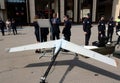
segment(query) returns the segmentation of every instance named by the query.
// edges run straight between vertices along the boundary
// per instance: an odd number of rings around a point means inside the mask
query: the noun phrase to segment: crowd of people
[[[114,31],[116,28],[116,34],[118,35],[118,39],[116,44],[119,44],[120,40],[120,37],[117,33],[119,30],[120,32],[120,16],[117,17],[119,18],[115,21],[114,21],[112,16],[107,23],[105,20],[105,17],[103,16],[102,15],[98,23],[98,40],[97,44],[93,43],[94,44],[100,47],[105,46],[105,45],[107,42],[111,43],[113,42],[112,39]],[[89,12],[83,21],[83,31],[85,35],[85,45],[89,45],[89,41],[91,36],[91,28],[93,27],[91,19],[91,16]],[[51,29],[52,36],[52,40],[59,39],[60,37],[60,29],[59,27],[61,23],[60,19],[58,18],[56,13],[54,13],[53,16],[52,20],[51,18],[50,21],[52,26]],[[64,26],[62,31],[63,37],[64,35],[65,40],[70,41],[71,33],[72,22],[70,20],[68,15],[64,15],[63,20],[64,18]],[[35,33],[37,41],[40,42],[40,39],[42,43],[44,38],[46,42],[47,40],[47,36],[49,32],[49,30],[47,28],[49,27],[43,28],[47,30],[42,30],[42,27],[41,29],[40,27],[41,31],[39,31],[39,24],[38,26],[37,21],[34,22],[35,29]],[[41,40],[39,36],[40,33],[38,32],[41,32]],[[105,26],[108,25],[107,27]]]
[[[43,19],[43,17],[46,18],[43,16],[41,17],[37,15],[36,14],[35,19],[33,23],[33,25],[35,29],[35,34],[37,42],[43,42],[47,41],[47,35],[49,34],[49,30],[48,27],[39,27],[38,22],[37,24],[37,20],[38,18]],[[59,39],[60,39],[60,30],[59,25],[60,27],[61,22],[59,18],[57,18],[57,14],[55,13],[54,12],[53,17],[54,18],[50,19],[51,26],[52,24],[51,31],[52,37],[51,38],[52,40]],[[64,27],[62,33],[64,36],[65,40],[66,40],[70,41],[71,31],[71,20],[70,22],[69,17],[70,16],[66,15],[64,17]],[[34,52],[38,53],[41,51],[38,49]]]
[[[120,16],[117,17],[119,18],[115,21],[114,21],[112,16],[107,23],[105,20],[105,17],[103,16],[102,15],[98,23],[98,41],[96,45],[100,47],[105,46],[105,44],[109,42],[110,43],[114,42],[112,41],[113,33],[115,29],[116,26],[116,34],[118,35],[118,39],[116,44],[119,44],[120,40],[120,35],[117,34],[118,31],[120,31]],[[83,21],[83,30],[85,34],[85,45],[89,45],[89,42],[91,34],[92,22],[91,21],[90,14],[87,14],[87,16]],[[108,25],[108,27],[105,26]],[[107,35],[106,33],[107,31]]]
[[[17,31],[15,19],[10,19],[12,20],[8,19],[7,19],[5,23],[0,17],[0,27],[2,35],[3,36],[5,36],[5,30],[6,28],[7,32],[9,36],[13,30],[13,34],[16,35],[17,33]]]
[[[119,31],[120,31],[120,16],[118,16],[118,19],[114,21],[112,16],[107,23],[105,20],[105,17],[103,16],[102,15],[98,23],[98,43],[95,45],[100,46],[106,46],[104,45],[108,42],[112,43],[112,37],[115,29],[116,31],[116,33],[118,36],[118,37],[117,43],[115,44],[119,44],[120,40],[120,35],[118,35],[117,33]],[[47,27],[40,27],[37,22],[37,19],[45,19],[45,17],[44,16],[40,16],[36,15],[34,20],[33,25],[35,29],[35,34],[37,42],[43,42],[47,41],[47,36],[49,33],[49,28]],[[51,32],[50,30],[52,36],[51,38],[52,40],[59,39],[60,39],[60,29],[59,27],[61,23],[60,19],[58,18],[56,13],[54,13],[52,18],[50,19],[51,27],[52,25],[51,30]],[[7,30],[9,36],[11,34],[11,30],[12,30],[14,35],[16,35],[17,34],[16,23],[14,19],[7,19],[6,22],[2,21],[1,17],[0,20],[0,26],[1,32],[4,37],[5,33],[5,27]],[[85,35],[85,45],[89,45],[89,41],[91,36],[91,28],[93,27],[90,13],[89,12],[83,21],[83,31]],[[63,35],[65,40],[70,41],[71,33],[72,22],[70,20],[68,15],[64,15],[63,20],[64,18],[64,24],[62,32]],[[39,50],[36,50],[36,52],[39,52]],[[107,27],[105,26],[108,25]]]

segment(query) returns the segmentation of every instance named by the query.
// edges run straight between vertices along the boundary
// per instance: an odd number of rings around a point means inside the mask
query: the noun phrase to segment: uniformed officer
[[[112,38],[114,30],[115,24],[114,20],[113,22],[113,17],[111,17],[108,23],[108,28],[107,32],[108,42],[112,42]]]
[[[120,32],[120,16],[118,16],[118,19],[116,21],[116,34],[119,30]],[[117,43],[115,44],[119,44],[120,40],[120,35],[118,35]]]
[[[92,22],[90,18],[90,14],[88,13],[86,18],[84,19],[83,24],[83,30],[85,34],[85,45],[89,45],[90,35],[91,37],[91,32]]]
[[[69,19],[69,17],[70,16],[66,15],[64,17],[64,27],[62,32],[63,36],[64,34],[65,40],[70,41],[71,31],[71,23]]]
[[[106,25],[106,23],[104,19],[104,17],[103,15],[98,23],[98,39],[100,42],[102,38],[107,36],[105,34],[106,28],[105,23]]]
[[[2,34],[3,37],[5,34],[4,30],[5,26],[4,20],[3,22],[1,18],[0,19],[0,27]]]

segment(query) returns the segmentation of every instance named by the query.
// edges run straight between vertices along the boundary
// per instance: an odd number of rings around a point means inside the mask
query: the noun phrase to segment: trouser
[[[7,27],[8,33],[9,35],[11,32],[11,27]]]
[[[108,41],[110,40],[110,42],[112,42],[113,30],[112,31],[108,31],[107,33]]]
[[[17,34],[17,29],[15,28],[13,28],[13,33],[14,35]]]
[[[52,39],[55,40],[56,39],[60,39],[59,34],[60,33],[53,33],[52,35]]]
[[[46,42],[47,40],[47,35],[41,35],[41,42]]]
[[[89,45],[90,35],[91,37],[91,32],[87,32],[85,35],[85,45]]]
[[[64,33],[65,40],[70,41],[70,35],[65,35]]]
[[[98,34],[98,40],[100,41],[102,37],[105,37],[105,31],[102,31],[102,32]]]
[[[117,43],[118,45],[120,41],[120,36],[118,36]]]
[[[1,29],[2,36],[4,36],[5,35],[4,30],[5,29]]]

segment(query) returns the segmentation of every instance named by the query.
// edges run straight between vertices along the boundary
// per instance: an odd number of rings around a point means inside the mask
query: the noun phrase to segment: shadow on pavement
[[[118,75],[114,73],[110,72],[106,70],[92,65],[85,62],[79,60],[78,57],[79,56],[75,56],[73,60],[68,60],[60,61],[56,61],[56,64],[54,65],[60,65],[58,66],[67,65],[69,66],[65,73],[61,79],[59,83],[63,83],[63,82],[65,78],[69,72],[70,71],[75,67],[77,66],[78,67],[91,71],[96,73],[99,74],[109,77],[116,80],[120,81],[120,75]],[[45,62],[41,63],[35,63],[27,65],[25,68],[31,67],[35,67],[48,66],[50,62]]]

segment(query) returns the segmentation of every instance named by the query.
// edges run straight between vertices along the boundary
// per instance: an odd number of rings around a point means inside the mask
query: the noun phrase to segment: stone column
[[[96,12],[97,0],[93,0],[93,4],[92,13],[92,21],[95,22],[96,20]]]
[[[60,0],[60,16],[61,22],[64,22],[63,18],[64,14],[64,7],[65,9],[64,3],[65,1],[64,0]]]
[[[5,0],[0,0],[0,7],[1,9],[5,9]]]
[[[54,9],[57,14],[58,11],[58,0],[54,0]]]
[[[57,12],[57,17],[59,17],[59,4],[61,3],[58,3],[58,0],[54,0],[54,9],[56,14]]]
[[[120,0],[113,0],[113,1],[112,14],[112,15],[114,18],[114,20],[116,20],[120,13]]]
[[[77,23],[78,13],[78,0],[74,0],[74,13],[73,11],[74,15],[74,17],[73,18],[75,19],[73,19],[75,23],[76,21]]]
[[[30,10],[30,22],[32,23],[34,21],[35,13],[35,0],[29,0],[29,4],[30,8],[29,6]]]
[[[7,14],[5,4],[5,0],[0,0],[0,10],[1,8],[0,13],[0,18],[3,18],[1,19],[5,21],[7,18]],[[3,12],[3,10],[4,10],[4,11]]]

